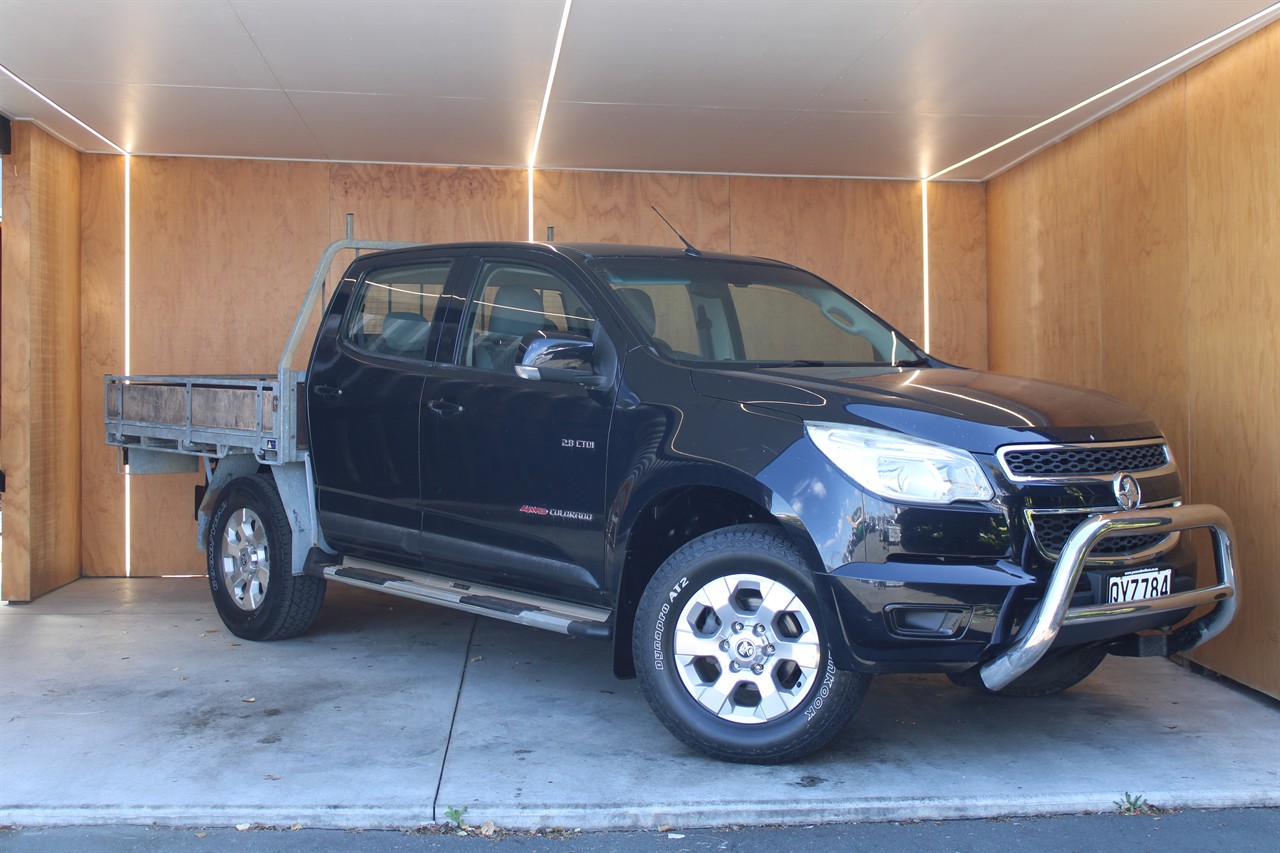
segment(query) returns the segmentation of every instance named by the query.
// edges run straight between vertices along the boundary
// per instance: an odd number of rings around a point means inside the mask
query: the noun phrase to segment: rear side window
[[[425,359],[432,321],[448,277],[451,263],[446,261],[374,270],[365,275],[343,335],[352,346],[373,354],[421,360]]]

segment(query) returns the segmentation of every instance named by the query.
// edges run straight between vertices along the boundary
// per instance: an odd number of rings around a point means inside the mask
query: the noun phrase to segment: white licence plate
[[[1119,603],[1136,601],[1169,595],[1171,591],[1171,568],[1140,570],[1121,574],[1113,575],[1108,578],[1108,588],[1107,599],[1108,603]]]

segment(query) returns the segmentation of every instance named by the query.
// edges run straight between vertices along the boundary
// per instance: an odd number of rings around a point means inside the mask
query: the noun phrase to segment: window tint
[[[837,313],[834,320],[825,314],[823,306],[809,299],[797,298],[793,291],[762,285],[734,291],[734,306],[743,334],[744,359],[751,361],[825,360],[837,352],[841,359],[856,362],[870,362],[876,360],[876,354],[865,336],[853,332],[846,326],[853,321]],[[837,307],[825,309],[832,312],[839,311]]]
[[[658,350],[678,362],[769,367],[793,365],[899,365],[918,360],[922,354],[907,340],[841,291],[801,270],[764,264],[713,259],[617,258],[592,264],[600,279],[613,288],[618,299],[652,339]]]
[[[345,332],[347,340],[355,346],[370,353],[424,360],[430,332],[430,324],[442,295],[451,264],[447,261],[428,264],[397,267],[371,271],[364,279]]]
[[[522,338],[530,332],[567,332],[591,338],[594,332],[596,320],[569,286],[556,276],[540,269],[514,264],[486,264],[463,323],[462,364],[510,372],[519,360]]]
[[[653,337],[660,347],[674,352],[692,354],[697,353],[699,349],[697,328],[689,293],[685,288],[641,283],[617,288],[617,293],[626,308],[649,335]]]

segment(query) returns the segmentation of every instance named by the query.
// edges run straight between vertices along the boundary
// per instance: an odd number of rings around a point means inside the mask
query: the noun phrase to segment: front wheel
[[[208,578],[216,609],[227,628],[238,637],[253,640],[283,639],[301,634],[314,623],[325,595],[325,579],[291,573],[292,533],[285,510],[273,482],[268,476],[256,475],[233,480],[222,492],[209,527],[207,543]]]
[[[776,528],[751,525],[710,532],[684,545],[665,562],[647,585],[637,611],[633,647],[639,677],[647,699],[663,724],[685,744],[721,760],[757,763],[780,763],[795,760],[822,747],[844,727],[858,709],[871,678],[867,675],[836,670],[827,649],[809,569],[795,546]]]

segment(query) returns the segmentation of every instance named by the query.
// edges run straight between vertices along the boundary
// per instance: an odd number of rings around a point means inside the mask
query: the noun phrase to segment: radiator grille
[[[1089,511],[1062,513],[1039,513],[1032,511],[1028,515],[1036,545],[1045,556],[1055,560],[1059,557],[1069,535],[1093,513]],[[1167,533],[1116,534],[1100,540],[1091,552],[1090,560],[1121,559],[1140,554],[1162,551],[1162,546],[1173,546],[1172,536]]]
[[[1114,445],[1034,446],[1009,448],[1001,451],[999,457],[1006,473],[1013,480],[1045,480],[1110,477],[1121,471],[1133,473],[1159,469],[1169,464],[1170,460],[1166,445],[1162,442]]]

